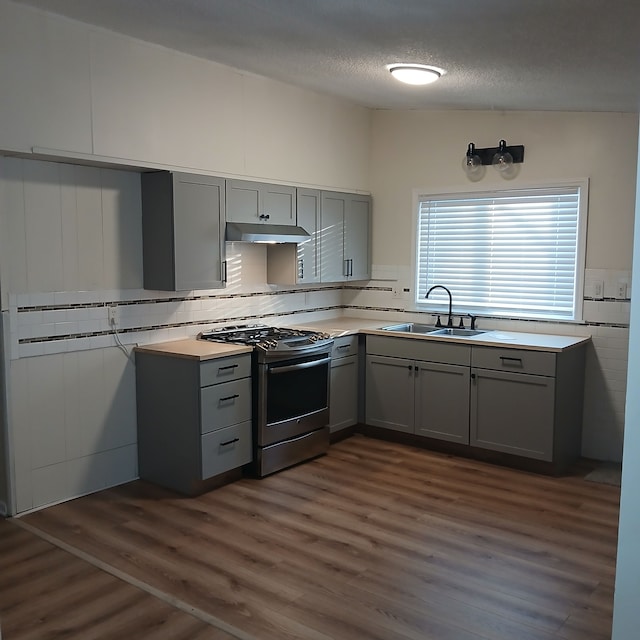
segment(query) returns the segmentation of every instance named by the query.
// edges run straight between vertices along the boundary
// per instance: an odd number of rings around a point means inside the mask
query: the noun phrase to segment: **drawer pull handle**
[[[220,398],[219,402],[223,402],[227,401],[232,400],[239,397],[239,394],[235,394],[230,396]]]
[[[221,442],[220,445],[221,447],[230,445],[235,443],[239,441],[239,438],[237,437],[233,439],[225,442]]]
[[[339,345],[335,348],[338,350],[340,350],[349,349],[351,345],[347,344],[345,345]]]
[[[220,366],[218,370],[219,372],[229,370],[238,367],[238,364],[232,364],[234,365],[229,365],[221,367]]]
[[[520,358],[509,357],[501,356],[500,359],[502,363],[507,365],[510,364],[516,364],[522,366],[522,359]]]

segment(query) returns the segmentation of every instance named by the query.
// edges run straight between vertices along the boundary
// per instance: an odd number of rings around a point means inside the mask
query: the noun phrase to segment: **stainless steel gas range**
[[[253,420],[254,464],[257,475],[261,477],[326,452],[329,445],[329,389],[331,354],[333,339],[325,333],[261,325],[238,325],[225,327],[201,333],[198,339],[254,346],[252,358],[253,376]]]

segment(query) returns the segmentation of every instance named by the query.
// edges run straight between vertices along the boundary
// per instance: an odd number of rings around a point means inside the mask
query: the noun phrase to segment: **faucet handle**
[[[458,328],[464,329],[465,328],[463,316],[461,316],[460,315]]]
[[[473,331],[476,327],[476,323],[477,317],[471,314],[467,314],[468,317],[470,317],[471,321],[470,327]]]

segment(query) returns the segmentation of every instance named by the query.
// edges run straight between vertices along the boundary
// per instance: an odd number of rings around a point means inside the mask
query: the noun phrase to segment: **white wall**
[[[640,398],[637,393],[628,393],[626,401],[626,415],[618,545],[612,640],[630,640],[637,637],[640,624],[640,610],[638,606],[638,595],[640,591],[640,555],[638,551],[638,542],[640,529],[640,466],[637,461],[640,457]],[[640,298],[636,296],[632,301],[630,338],[629,344],[630,353],[640,354]],[[637,180],[634,252],[636,256],[640,256],[640,169]],[[628,376],[629,389],[638,389],[640,385],[640,358],[630,358]],[[640,279],[640,260],[635,260],[634,275]]]
[[[489,167],[485,178],[476,184],[478,188],[516,187],[534,182],[579,178],[590,178],[589,213],[586,266],[593,269],[631,270],[632,239],[637,153],[638,115],[631,114],[529,112],[411,111],[376,111],[374,115],[371,157],[371,186],[375,201],[374,222],[373,262],[380,265],[410,264],[412,224],[412,190],[416,188],[447,191],[473,187],[462,171],[462,160],[470,141],[481,147],[497,146],[499,139],[525,146],[525,158],[518,177],[509,181],[502,179]]]
[[[0,102],[0,150],[30,153],[32,148],[96,156],[139,165],[160,165],[191,170],[319,186],[345,190],[365,190],[368,186],[370,111],[346,102],[260,77],[9,2],[0,0],[0,82],[3,98]]]

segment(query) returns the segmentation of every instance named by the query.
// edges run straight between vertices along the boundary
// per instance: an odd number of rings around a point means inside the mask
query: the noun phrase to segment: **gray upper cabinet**
[[[354,195],[347,197],[347,207],[345,212],[344,239],[345,246],[344,257],[348,262],[347,266],[348,270],[347,279],[352,280],[366,280],[371,278],[370,234],[371,206],[371,196]]]
[[[147,289],[172,291],[220,288],[225,286],[224,243],[225,180],[215,177],[164,171],[142,173],[142,207],[144,286]]]
[[[350,280],[369,280],[371,272],[370,237],[371,197],[354,194],[333,192],[322,192],[320,223],[320,261],[322,282],[338,282]]]
[[[321,194],[319,190],[299,188],[296,191],[297,208],[297,224],[310,234],[310,238],[297,244],[291,243],[269,244],[267,248],[267,282],[271,284],[307,284],[320,282],[319,246],[320,204]]]
[[[296,188],[291,186],[232,179],[226,181],[226,219],[231,222],[276,224],[283,225],[295,225],[297,217],[296,206]]]

